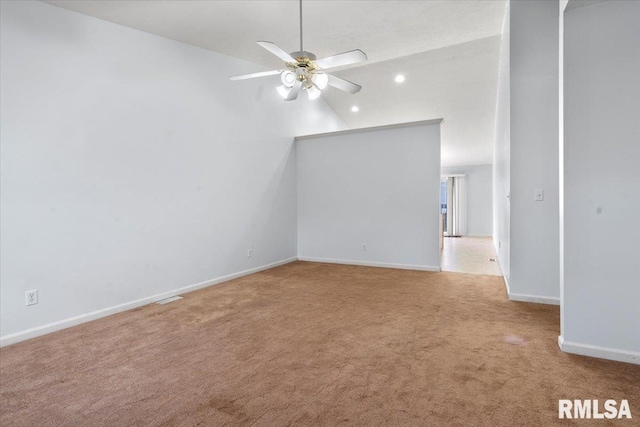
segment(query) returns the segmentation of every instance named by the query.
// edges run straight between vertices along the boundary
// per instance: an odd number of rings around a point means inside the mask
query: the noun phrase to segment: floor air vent
[[[165,304],[173,302],[183,298],[184,297],[178,296],[174,296],[172,297],[171,297],[157,301],[156,304]]]

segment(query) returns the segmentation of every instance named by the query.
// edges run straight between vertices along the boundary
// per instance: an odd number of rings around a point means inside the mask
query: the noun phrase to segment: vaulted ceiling
[[[307,1],[303,3],[304,48],[320,57],[358,48],[367,53],[369,59],[366,63],[337,70],[334,74],[364,86],[357,95],[349,95],[330,88],[324,91],[323,98],[351,128],[443,117],[443,165],[491,164],[493,139],[501,29],[507,0],[385,1]],[[274,42],[287,51],[299,51],[299,13],[297,0],[210,1],[98,0],[89,1],[49,0],[51,4],[259,64],[256,70],[282,68],[282,63],[255,43],[258,39]],[[406,79],[402,84],[394,83],[394,76],[402,73]],[[355,104],[360,108],[356,114],[350,110]]]

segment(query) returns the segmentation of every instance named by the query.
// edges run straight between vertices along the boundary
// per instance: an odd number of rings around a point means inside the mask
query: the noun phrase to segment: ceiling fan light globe
[[[327,74],[323,73],[315,73],[312,78],[313,83],[317,86],[317,88],[321,90],[325,89],[328,83],[328,78]]]
[[[281,80],[284,86],[288,87],[292,87],[295,81],[296,77],[294,73],[290,71],[284,71],[281,75]]]
[[[310,100],[314,100],[321,96],[321,90],[320,90],[315,86],[312,85],[306,89],[308,96],[308,97]]]
[[[283,85],[281,85],[277,87],[277,91],[282,97],[282,98],[286,99],[291,89]]]

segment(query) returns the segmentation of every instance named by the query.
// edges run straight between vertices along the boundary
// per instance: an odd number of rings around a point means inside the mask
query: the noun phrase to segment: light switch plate
[[[537,189],[539,190],[535,190],[535,201],[543,201],[544,199],[544,191],[541,189]]]

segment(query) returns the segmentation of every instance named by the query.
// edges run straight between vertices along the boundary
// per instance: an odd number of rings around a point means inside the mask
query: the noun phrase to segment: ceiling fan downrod
[[[300,24],[300,51],[302,52],[304,51],[303,46],[303,26],[302,19],[303,21],[302,6],[302,0],[299,0],[299,14],[300,20],[299,18]]]

